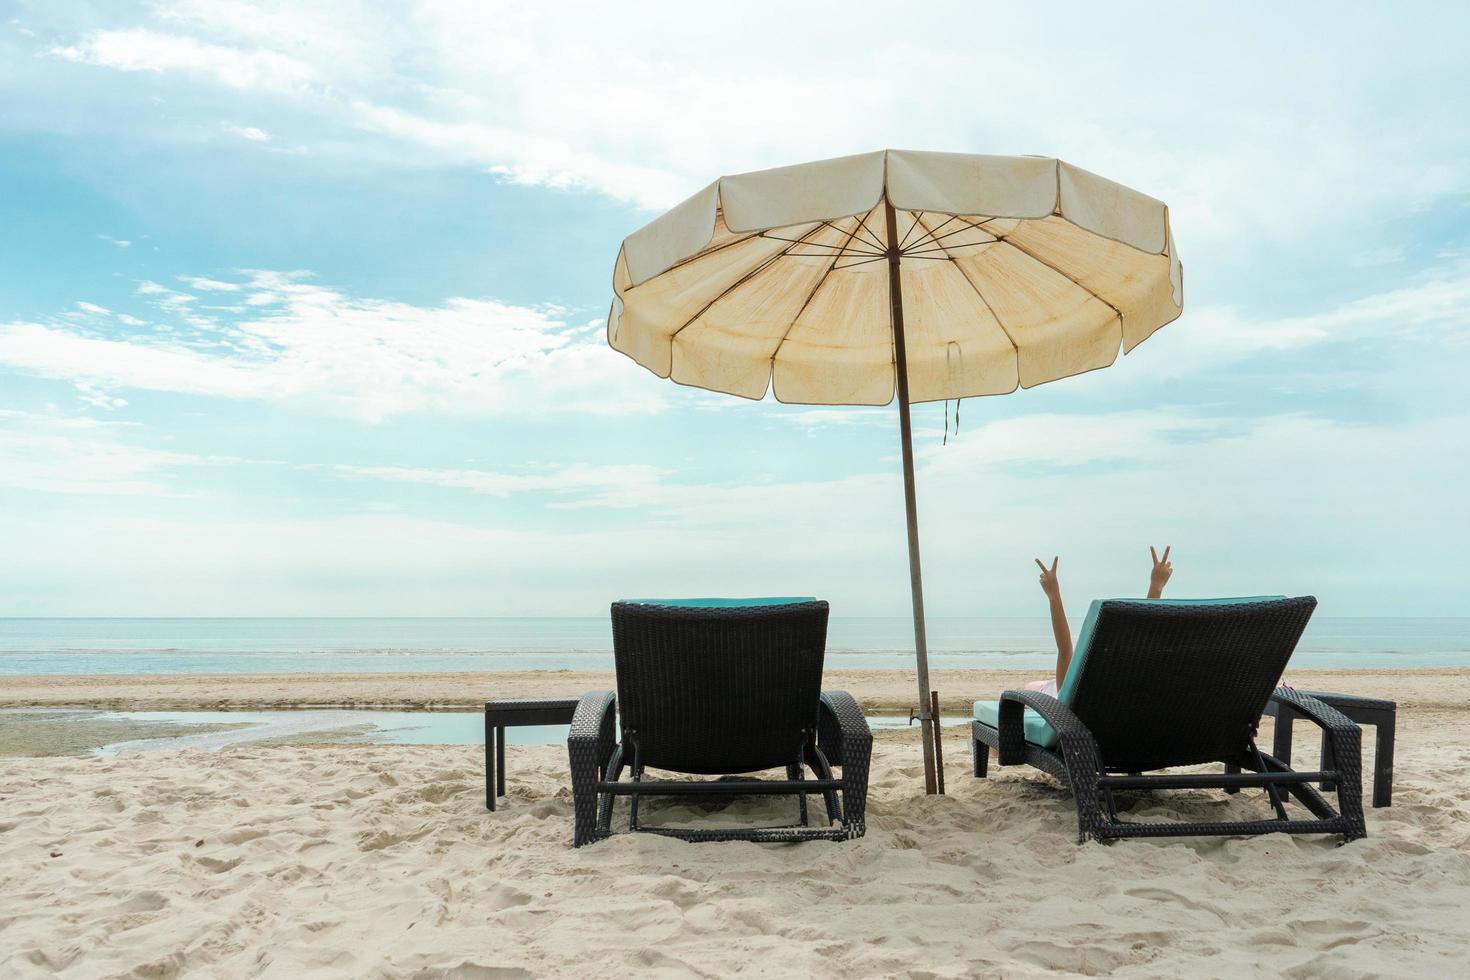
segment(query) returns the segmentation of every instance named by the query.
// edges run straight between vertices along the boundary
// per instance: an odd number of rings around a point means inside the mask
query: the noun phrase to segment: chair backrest
[[[625,739],[637,740],[640,761],[646,766],[691,774],[735,774],[794,764],[806,738],[817,722],[829,608],[825,601],[740,600],[740,605],[695,605],[696,600],[645,600],[612,603],[611,611],[620,721]]]
[[[1105,768],[1135,771],[1237,758],[1245,750],[1266,704],[1317,604],[1314,597],[1251,597],[1208,600],[1099,600],[1092,605],[1079,637],[1077,650],[1058,695],[1096,737]]]

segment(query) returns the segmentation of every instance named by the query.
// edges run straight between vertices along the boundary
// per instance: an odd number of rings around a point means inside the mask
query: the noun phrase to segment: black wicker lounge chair
[[[972,734],[975,777],[985,777],[990,746],[998,749],[1000,765],[1030,764],[1070,784],[1078,812],[1079,840],[1188,835],[1239,835],[1277,832],[1341,834],[1346,841],[1366,836],[1361,797],[1360,730],[1340,712],[1306,695],[1276,685],[1317,603],[1314,598],[1263,597],[1225,600],[1110,600],[1094,602],[1080,633],[1072,664],[1056,697],[1032,691],[1005,691],[998,702],[976,702]],[[1220,822],[1129,822],[1118,818],[1116,791],[1215,787],[1233,793],[1247,787],[1264,789],[1275,815],[1272,819]],[[1254,740],[1257,723],[1268,700],[1281,702],[1322,728],[1335,767],[1332,771],[1295,772],[1279,760],[1258,750]],[[1224,773],[1141,775],[1151,770],[1222,762]],[[1336,785],[1337,809],[1332,808],[1313,784]],[[1284,804],[1293,797],[1311,816],[1293,820]]]
[[[828,614],[827,602],[791,600],[735,605],[733,600],[668,600],[613,603],[611,611],[618,690],[584,694],[572,722],[568,742],[575,813],[574,845],[581,846],[610,836],[613,805],[618,796],[630,797],[630,829],[696,841],[735,840],[767,841],[842,840],[863,836],[872,737],[862,711],[850,694],[820,691]],[[756,794],[797,795],[800,821],[794,826],[754,828],[639,827],[638,808],[642,796],[729,796]],[[645,778],[646,769],[713,777],[752,773],[784,768],[787,779],[666,780]],[[822,797],[827,825],[811,826],[806,795]],[[805,778],[809,766],[816,779]]]

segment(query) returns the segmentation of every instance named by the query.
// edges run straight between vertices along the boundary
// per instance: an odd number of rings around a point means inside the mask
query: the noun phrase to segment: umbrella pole
[[[919,702],[926,794],[937,793],[934,740],[938,737],[937,719],[932,718],[917,516],[900,266],[900,252],[897,233],[895,209],[885,196],[884,205],[887,228],[887,255],[900,423],[913,615],[915,638]]]

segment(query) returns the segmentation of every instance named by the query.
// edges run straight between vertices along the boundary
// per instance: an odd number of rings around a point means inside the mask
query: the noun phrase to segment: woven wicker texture
[[[1315,599],[1306,597],[1222,606],[1103,602],[1070,708],[1101,745],[1103,764],[1109,768],[1134,771],[1215,761],[1243,750],[1315,607]]]
[[[623,738],[634,732],[644,766],[694,774],[744,773],[785,766],[798,757],[817,721],[829,604],[821,601],[762,607],[702,608],[615,603],[610,608]]]
[[[619,692],[589,692],[579,702],[570,727],[568,746],[574,801],[574,845],[580,846],[610,837],[617,796],[628,795],[629,829],[695,841],[793,842],[817,839],[842,840],[863,836],[872,736],[860,705],[846,692],[819,692],[828,608],[824,601],[741,608],[701,608],[620,603],[611,607]],[[645,767],[693,775],[723,775],[785,769],[787,791],[797,795],[801,823],[788,827],[640,827],[636,819],[640,796],[682,794],[686,785],[660,780],[643,783]],[[808,795],[819,798],[826,819],[822,825],[812,825]],[[736,781],[714,790],[729,796],[751,791]],[[806,789],[807,769],[826,784]],[[624,768],[631,770],[632,783],[620,782]],[[697,788],[707,795],[712,787],[707,783]],[[778,789],[769,781],[753,785]],[[621,707],[621,726],[614,728]]]

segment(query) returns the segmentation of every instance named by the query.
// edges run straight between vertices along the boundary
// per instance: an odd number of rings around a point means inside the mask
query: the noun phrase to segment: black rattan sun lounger
[[[575,712],[568,741],[575,814],[574,844],[580,846],[609,837],[615,800],[629,797],[629,829],[695,841],[740,840],[767,841],[842,840],[863,836],[871,735],[863,712],[848,693],[820,691],[828,614],[826,601],[786,601],[756,605],[680,605],[678,600],[613,603],[611,611],[618,691],[585,694]],[[639,799],[646,796],[731,796],[754,794],[797,795],[800,823],[781,827],[641,827],[638,820]],[[787,779],[701,780],[645,778],[649,769],[688,775],[727,776],[784,768]],[[822,798],[827,823],[813,827],[807,804],[808,793]]]
[[[998,702],[977,702],[972,734],[975,776],[985,777],[990,747],[998,748],[1000,765],[1028,764],[1050,773],[1070,785],[1078,812],[1079,840],[1130,837],[1288,833],[1334,833],[1349,841],[1366,836],[1361,795],[1360,730],[1340,712],[1305,694],[1276,686],[1317,603],[1313,597],[1266,597],[1228,600],[1110,600],[1095,602],[1081,631],[1071,667],[1056,698],[1034,691],[1005,691]],[[1119,818],[1116,792],[1180,788],[1264,789],[1275,816],[1271,819],[1215,822],[1138,822]],[[1331,771],[1294,772],[1283,762],[1258,750],[1253,738],[1268,699],[1284,704],[1322,729],[1334,767]],[[1222,763],[1227,772],[1143,775],[1154,770]],[[1312,784],[1336,785],[1337,809],[1333,808]],[[1285,809],[1291,800],[1308,812],[1294,819]]]

